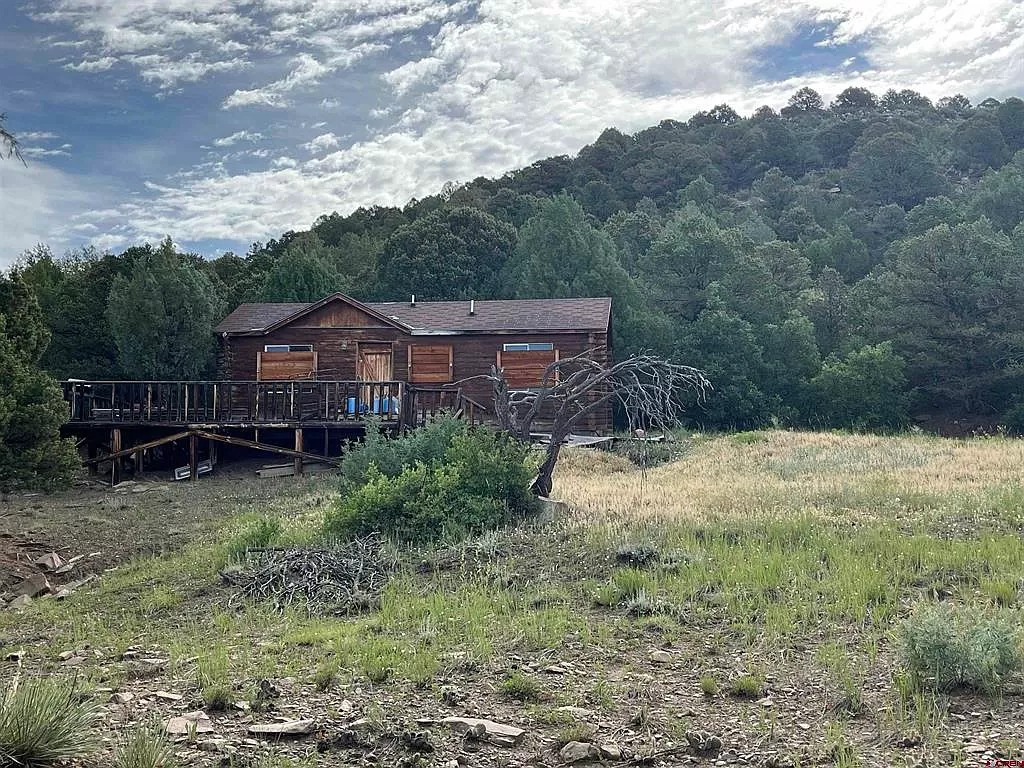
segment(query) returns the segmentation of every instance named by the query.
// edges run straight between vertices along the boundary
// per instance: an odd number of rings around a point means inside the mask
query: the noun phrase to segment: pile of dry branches
[[[246,565],[236,569],[227,569],[221,573],[223,579],[241,588],[230,600],[235,605],[250,600],[272,601],[279,610],[293,603],[305,604],[310,613],[339,615],[363,612],[377,606],[382,592],[388,581],[391,565],[382,536],[374,534],[331,547],[286,549],[280,548],[253,549],[249,551]]]

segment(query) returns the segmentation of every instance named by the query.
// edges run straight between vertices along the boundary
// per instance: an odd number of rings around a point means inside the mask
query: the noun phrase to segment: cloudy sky
[[[1014,0],[576,0],[0,0],[4,10],[0,34],[0,110],[23,143],[27,166],[0,160],[0,265],[39,241],[59,252],[88,243],[112,249],[169,234],[182,245],[209,255],[228,249],[244,252],[250,242],[309,226],[319,214],[373,204],[396,204],[436,191],[445,182],[498,174],[549,155],[576,152],[608,125],[631,132],[668,118],[680,119],[724,101],[745,114],[764,102],[779,107],[798,86],[812,85],[829,98],[847,85],[912,87],[934,98],[960,92],[975,100],[1024,93],[1024,3]]]

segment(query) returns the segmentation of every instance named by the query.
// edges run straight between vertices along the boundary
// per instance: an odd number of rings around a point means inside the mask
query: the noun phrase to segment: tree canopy
[[[729,104],[713,104],[689,117],[675,116],[631,135],[609,127],[575,155],[552,156],[499,177],[452,184],[403,206],[370,206],[347,213],[324,212],[308,231],[290,231],[241,253],[211,258],[180,252],[171,241],[109,253],[88,249],[56,257],[43,247],[26,252],[4,289],[8,302],[34,300],[40,308],[7,328],[8,344],[42,352],[37,363],[56,376],[90,378],[210,375],[214,368],[211,328],[223,314],[244,301],[312,301],[338,289],[365,300],[522,298],[607,295],[613,298],[613,338],[617,355],[646,350],[708,371],[714,389],[687,416],[705,428],[776,424],[893,428],[919,416],[1024,425],[1022,287],[1024,247],[1024,101],[986,99],[976,106],[959,93],[932,101],[911,89],[892,88],[879,95],[853,84],[827,102],[815,89],[801,88],[783,105],[760,107],[747,118]]]

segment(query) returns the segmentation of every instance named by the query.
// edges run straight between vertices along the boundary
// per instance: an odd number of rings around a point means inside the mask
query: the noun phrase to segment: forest
[[[911,90],[890,90],[881,96],[850,86],[828,104],[812,89],[799,89],[779,111],[765,105],[746,118],[724,103],[681,122],[672,118],[630,136],[610,127],[575,156],[552,156],[498,178],[446,184],[438,193],[397,207],[373,207],[321,215],[310,228],[214,258],[179,251],[172,238],[110,254],[87,247],[57,256],[42,244],[23,254],[0,283],[0,356],[58,379],[176,379],[214,376],[214,325],[239,303],[253,301],[314,301],[335,290],[366,300],[612,296],[615,356],[646,350],[705,370],[715,390],[686,411],[693,428],[746,429],[771,425],[876,429],[1024,429],[1024,101],[987,99],[976,105],[959,95],[933,101]]]

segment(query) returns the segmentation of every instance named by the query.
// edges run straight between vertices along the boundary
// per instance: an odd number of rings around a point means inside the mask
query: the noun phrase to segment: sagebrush
[[[902,652],[909,671],[918,684],[942,691],[969,688],[990,692],[1000,690],[1010,675],[1021,668],[1021,655],[1019,629],[1006,612],[987,613],[963,608],[957,609],[941,604],[926,603],[919,606],[903,623],[901,629]]]

